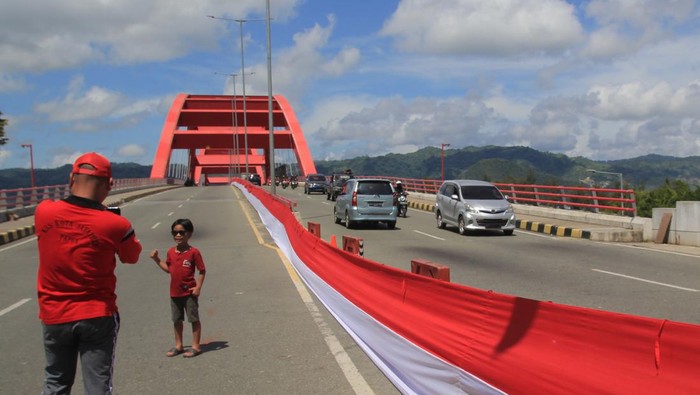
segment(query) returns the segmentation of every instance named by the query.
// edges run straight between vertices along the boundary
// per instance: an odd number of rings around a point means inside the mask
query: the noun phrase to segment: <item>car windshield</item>
[[[357,190],[357,194],[364,195],[389,195],[394,194],[390,184],[385,181],[364,181],[358,184]]]
[[[323,176],[309,176],[309,181],[325,181],[325,177]]]
[[[491,186],[462,186],[461,191],[463,199],[468,200],[502,200],[503,196],[499,190],[495,187]]]

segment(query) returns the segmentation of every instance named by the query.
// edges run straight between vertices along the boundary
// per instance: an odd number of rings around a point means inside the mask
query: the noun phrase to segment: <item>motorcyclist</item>
[[[396,193],[400,195],[400,194],[404,193],[404,190],[402,182],[399,179],[395,184],[395,189]]]

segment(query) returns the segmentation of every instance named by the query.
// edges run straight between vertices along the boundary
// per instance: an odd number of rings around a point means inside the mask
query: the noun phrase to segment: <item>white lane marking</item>
[[[516,233],[522,234],[525,235],[529,235],[538,237],[545,238],[556,241],[561,240],[568,239],[564,237],[558,237],[549,234],[530,231],[515,229]]]
[[[32,237],[26,240],[19,242],[14,243],[8,246],[1,249],[0,248],[0,252],[3,252],[12,248],[14,248],[27,243],[32,242],[36,240],[36,236],[32,236]]]
[[[155,229],[157,227],[162,223],[160,222],[158,222],[154,224],[151,228],[151,229]]]
[[[665,283],[658,282],[650,280],[640,278],[626,275],[618,273],[612,272],[596,269],[591,269],[594,271],[621,277],[649,283],[678,289],[693,292],[700,292],[700,290],[689,288],[682,287]]]
[[[699,256],[696,254],[689,254],[680,252],[663,250],[641,246],[637,244],[628,245],[624,244],[614,243],[596,242],[602,244],[615,246],[635,249],[639,249],[647,251],[677,255],[687,257],[697,258]]]
[[[171,212],[167,215],[168,217],[173,215],[174,213],[175,212]]]
[[[28,298],[25,298],[14,304],[0,311],[0,316],[2,316],[11,311],[19,307],[32,299]]]
[[[180,208],[184,205],[182,204],[181,204],[177,207]]]
[[[416,230],[414,230],[414,232],[425,236],[433,238],[439,240],[444,241],[447,239],[442,238],[426,233]]]

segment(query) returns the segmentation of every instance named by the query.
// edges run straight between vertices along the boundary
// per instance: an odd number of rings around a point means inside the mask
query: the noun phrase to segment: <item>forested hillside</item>
[[[612,161],[595,161],[581,157],[572,158],[565,155],[538,151],[527,147],[509,147],[487,146],[445,150],[445,177],[477,179],[495,182],[512,182],[532,184],[583,185],[587,182],[602,186],[619,187],[618,176],[590,173],[587,169],[623,174],[625,188],[644,189],[649,190],[663,186],[668,182],[680,181],[694,188],[700,185],[700,156],[681,158],[656,155],[649,155],[636,158]],[[409,154],[392,154],[376,157],[358,157],[350,159],[333,161],[316,161],[317,172],[326,174],[351,168],[355,174],[434,179],[441,179],[441,149],[434,147],[427,147]],[[30,169],[2,169],[0,173],[0,189],[30,187]],[[37,185],[54,185],[67,183],[71,167],[66,165],[57,169],[35,169]],[[114,163],[113,168],[114,178],[136,178],[149,177],[151,167],[132,163]]]

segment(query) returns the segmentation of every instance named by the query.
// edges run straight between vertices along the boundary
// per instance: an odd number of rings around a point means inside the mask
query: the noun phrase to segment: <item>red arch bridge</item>
[[[195,182],[224,183],[230,182],[230,178],[243,172],[258,173],[265,179],[274,173],[270,168],[269,153],[270,149],[269,108],[268,96],[193,95],[180,93],[175,99],[166,117],[151,172],[151,178],[162,178],[170,176],[174,166],[181,167],[179,172]],[[273,98],[273,122],[274,148],[292,150],[301,174],[315,173],[316,169],[301,128],[292,108],[283,96],[276,94]],[[185,153],[183,163],[178,163],[177,152]]]

